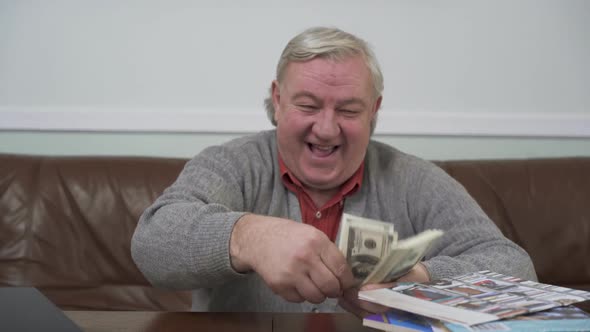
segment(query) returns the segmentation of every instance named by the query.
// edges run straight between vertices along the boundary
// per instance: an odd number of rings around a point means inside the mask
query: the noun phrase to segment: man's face
[[[355,173],[364,158],[370,137],[371,123],[380,105],[381,96],[377,100],[374,96],[370,72],[361,57],[352,57],[340,62],[318,58],[305,62],[292,62],[286,67],[283,83],[273,82],[272,93],[277,129],[278,149],[287,167],[307,189],[318,192],[335,190]]]

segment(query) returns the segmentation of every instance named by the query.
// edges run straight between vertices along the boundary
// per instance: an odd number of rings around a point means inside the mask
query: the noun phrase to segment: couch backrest
[[[191,307],[189,293],[158,290],[150,287],[130,257],[130,240],[140,214],[177,176],[187,160],[181,159],[127,157],[61,157],[0,155],[0,286],[36,286],[54,302],[64,309],[187,310]],[[590,158],[566,158],[562,159],[450,161],[436,163],[462,183],[507,237],[521,245],[531,256],[541,282],[590,290]]]
[[[143,310],[190,310],[191,301],[189,293],[163,291],[152,288],[134,264],[130,255],[130,240],[141,213],[176,177],[184,164],[185,160],[138,158],[101,157],[55,157],[0,155],[0,286],[36,286],[55,303],[64,309]]]
[[[540,281],[546,283],[586,290],[590,290],[590,157],[570,158],[511,160],[449,161],[437,163],[463,185],[506,236],[520,245],[530,254]]]

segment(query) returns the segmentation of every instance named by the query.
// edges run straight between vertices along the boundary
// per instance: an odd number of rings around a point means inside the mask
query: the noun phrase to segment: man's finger
[[[358,308],[363,311],[370,313],[383,313],[391,309],[385,306],[362,300],[358,299],[358,290],[354,288],[344,291],[343,297],[348,303]]]
[[[305,298],[299,294],[299,292],[294,288],[284,289],[281,293],[277,294],[279,295],[286,300],[290,302],[299,303],[304,302]]]
[[[320,252],[320,257],[325,266],[330,270],[335,277],[339,280],[341,289],[348,289],[354,285],[354,278],[352,272],[349,265],[344,256],[336,246],[332,243],[328,245],[323,248],[325,249]]]
[[[320,290],[325,296],[334,298],[341,296],[342,290],[340,282],[337,278],[328,268],[321,259],[322,258],[318,257],[317,262],[314,263],[309,272],[309,275],[312,281]]]
[[[371,284],[367,284],[362,286],[360,289],[362,291],[367,290],[371,290],[385,288],[390,288],[394,287],[397,283],[398,282],[391,282],[389,283]]]
[[[338,301],[338,305],[347,311],[362,319],[363,318],[369,314],[360,308],[350,303],[345,299],[342,296]]]
[[[388,311],[389,307],[384,306],[380,305],[370,302],[358,299],[358,292],[357,297],[358,305],[365,310],[375,313],[382,313]],[[368,290],[386,288],[390,288],[394,286],[397,282],[390,282],[392,283],[370,284],[365,285],[359,290]]]
[[[320,290],[312,281],[309,277],[302,277],[297,283],[296,287],[297,293],[301,295],[304,299],[311,303],[318,304],[324,301],[326,297]]]

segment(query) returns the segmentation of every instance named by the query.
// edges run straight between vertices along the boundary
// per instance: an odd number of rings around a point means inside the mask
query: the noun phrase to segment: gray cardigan
[[[275,134],[273,130],[236,139],[222,145],[207,148],[187,163],[178,178],[142,215],[132,240],[132,255],[135,262],[150,282],[159,287],[196,290],[194,308],[200,307],[205,292],[208,296],[206,307],[212,311],[266,311],[270,312],[341,311],[331,298],[319,305],[307,303],[289,303],[273,293],[256,273],[241,274],[234,271],[230,265],[229,241],[233,225],[245,212],[287,218],[301,223],[300,207],[296,196],[284,187],[279,172]],[[433,278],[445,277],[485,269],[526,279],[537,280],[532,263],[525,251],[502,235],[500,231],[462,187],[442,170],[431,163],[401,152],[383,143],[371,141],[367,149],[363,182],[360,190],[345,200],[344,212],[365,217],[394,223],[400,239],[416,234],[426,229],[443,229],[445,234],[425,257],[424,264]]]

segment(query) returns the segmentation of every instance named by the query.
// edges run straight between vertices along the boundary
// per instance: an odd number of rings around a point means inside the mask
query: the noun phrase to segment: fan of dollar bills
[[[422,259],[435,240],[444,234],[442,230],[427,230],[412,237],[398,241],[398,236],[393,224],[366,218],[359,217],[344,213],[342,217],[338,242],[338,247],[342,251],[351,267],[357,283],[361,285],[367,284],[391,282],[406,274],[414,265]]]

